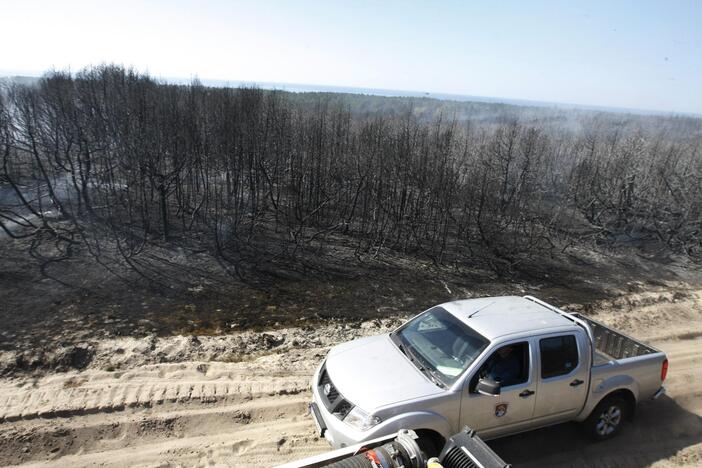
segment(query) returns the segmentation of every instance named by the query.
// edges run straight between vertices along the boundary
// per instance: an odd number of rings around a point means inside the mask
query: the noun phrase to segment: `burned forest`
[[[482,266],[502,275],[514,274],[537,257],[561,255],[577,244],[609,249],[634,246],[653,252],[700,257],[702,122],[692,117],[623,115],[583,112],[562,122],[555,110],[534,109],[534,114],[511,112],[508,106],[493,115],[449,112],[438,101],[384,98],[389,109],[365,112],[330,94],[310,93],[299,96],[253,88],[209,88],[196,81],[188,85],[167,84],[118,66],[88,68],[76,74],[50,72],[35,84],[9,84],[3,91],[0,112],[2,167],[0,174],[0,226],[5,237],[32,240],[28,253],[41,259],[46,268],[80,251],[116,275],[131,273],[152,284],[169,281],[159,269],[169,261],[160,252],[179,246],[207,253],[228,273],[246,282],[286,275],[332,274],[397,253],[460,269]]]

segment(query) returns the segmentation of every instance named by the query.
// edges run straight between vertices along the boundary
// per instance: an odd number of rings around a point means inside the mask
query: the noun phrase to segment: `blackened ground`
[[[412,257],[386,253],[363,262],[341,260],[338,268],[301,274],[277,274],[268,270],[264,281],[243,281],[227,273],[218,262],[207,254],[182,248],[163,249],[143,257],[159,259],[147,267],[158,271],[158,282],[148,281],[137,272],[121,271],[119,278],[94,261],[86,251],[74,250],[68,260],[46,263],[29,256],[30,242],[4,238],[0,247],[0,350],[39,350],[83,343],[98,339],[124,336],[219,335],[242,330],[257,330],[335,322],[354,323],[369,319],[417,313],[435,304],[451,300],[489,295],[532,294],[559,305],[573,303],[588,305],[600,300],[653,287],[675,287],[676,283],[697,284],[700,275],[695,266],[683,260],[644,257],[637,251],[608,254],[582,249],[573,249],[555,258],[533,259],[520,265],[508,276],[499,276],[488,269],[442,266]],[[45,244],[42,254],[52,256],[50,244]],[[80,356],[64,358],[80,361]]]

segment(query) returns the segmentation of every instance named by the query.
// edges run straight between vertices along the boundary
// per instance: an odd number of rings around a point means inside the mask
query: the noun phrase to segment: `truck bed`
[[[649,346],[623,334],[603,324],[581,314],[573,313],[572,315],[588,323],[593,333],[595,349],[595,366],[604,364],[612,360],[618,360],[650,354],[658,353],[659,351]]]

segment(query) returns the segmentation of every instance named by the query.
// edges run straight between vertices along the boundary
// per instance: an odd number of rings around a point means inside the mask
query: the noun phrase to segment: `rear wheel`
[[[628,415],[629,409],[628,403],[622,398],[618,397],[608,397],[599,403],[585,422],[585,427],[591,438],[597,441],[607,440],[617,435],[621,429],[625,419]]]

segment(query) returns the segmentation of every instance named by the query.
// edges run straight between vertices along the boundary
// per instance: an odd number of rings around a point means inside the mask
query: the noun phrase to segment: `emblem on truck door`
[[[495,406],[495,416],[497,417],[501,417],[505,415],[507,411],[508,405],[508,403],[500,403]]]

